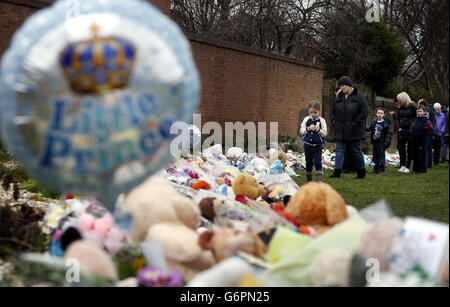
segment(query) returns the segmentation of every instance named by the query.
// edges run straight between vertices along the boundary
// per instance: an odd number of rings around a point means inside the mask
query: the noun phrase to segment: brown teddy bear
[[[285,212],[298,217],[301,225],[314,227],[319,235],[326,231],[332,227],[348,218],[347,208],[344,200],[337,191],[336,191],[328,184],[321,182],[310,182],[309,184],[303,185],[289,201],[286,207]]]
[[[203,250],[198,244],[198,235],[196,231],[200,218],[200,211],[198,206],[191,200],[180,195],[164,180],[154,175],[140,185],[135,188],[126,195],[123,202],[122,207],[123,212],[130,212],[133,216],[133,221],[130,233],[135,243],[154,240],[160,241],[163,247],[165,259],[169,270],[176,266],[180,271],[187,282],[194,277],[198,272],[209,268],[215,264],[214,257],[210,251]]]
[[[247,204],[247,197],[254,200],[260,196],[266,195],[266,191],[263,185],[259,184],[256,179],[256,178],[249,174],[240,174],[232,181],[232,188],[235,195],[236,195],[235,200]]]
[[[285,152],[281,150],[278,150],[278,159],[282,162],[283,166],[286,166],[287,157]]]
[[[201,200],[199,204],[200,212],[201,210],[201,215],[210,221],[213,222],[216,215],[216,212],[219,210],[223,203],[222,201],[217,199],[214,197],[206,197]]]
[[[271,165],[275,160],[279,160],[282,162],[283,166],[286,166],[286,163],[288,159],[286,154],[281,148],[281,147],[276,148],[278,149],[271,149],[269,155],[269,161]]]
[[[253,254],[255,257],[259,257],[265,253],[266,246],[259,237],[252,232],[250,228],[245,231],[241,231],[227,228],[215,233],[212,230],[208,230],[202,233],[199,238],[199,244],[203,249],[212,251],[217,262],[219,262],[225,259],[236,255],[240,252],[244,252],[249,254]]]

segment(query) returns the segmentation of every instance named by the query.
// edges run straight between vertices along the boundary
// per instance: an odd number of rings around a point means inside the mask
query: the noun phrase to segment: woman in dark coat
[[[344,161],[346,148],[349,148],[353,156],[356,170],[358,174],[356,178],[363,179],[366,174],[364,158],[361,148],[361,141],[365,139],[366,135],[366,121],[368,114],[368,105],[366,99],[357,89],[353,87],[351,79],[346,76],[339,78],[339,85],[341,90],[332,106],[330,114],[330,119],[333,126],[334,139],[336,142],[336,153],[335,170],[331,178],[339,178],[341,174]]]

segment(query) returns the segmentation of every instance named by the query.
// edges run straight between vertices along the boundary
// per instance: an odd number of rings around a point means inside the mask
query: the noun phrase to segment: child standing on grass
[[[425,174],[427,169],[426,166],[426,153],[427,137],[428,133],[434,129],[432,124],[429,119],[425,116],[426,112],[425,106],[419,105],[416,110],[417,116],[413,123],[411,127],[411,137],[413,144],[413,172],[417,174]]]
[[[301,125],[300,133],[303,135],[304,149],[306,161],[306,178],[308,182],[312,181],[312,168],[315,167],[316,173],[316,181],[321,182],[323,173],[322,164],[322,144],[325,143],[325,138],[327,134],[327,126],[325,120],[320,115],[321,106],[319,102],[314,101],[309,104],[309,112],[310,116],[305,117]]]
[[[385,161],[385,151],[390,145],[393,135],[393,131],[390,125],[390,121],[384,118],[385,114],[383,108],[378,108],[376,112],[377,117],[372,123],[370,127],[365,130],[372,132],[371,133],[371,142],[373,145],[373,160],[375,164],[372,174],[386,174]]]

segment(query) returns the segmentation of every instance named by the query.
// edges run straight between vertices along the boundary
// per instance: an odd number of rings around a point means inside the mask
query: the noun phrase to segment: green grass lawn
[[[414,216],[449,223],[449,164],[441,164],[431,169],[424,175],[407,174],[399,173],[397,168],[387,166],[387,175],[377,175],[369,174],[372,170],[372,167],[367,167],[368,173],[366,178],[362,180],[355,180],[356,174],[342,174],[341,179],[333,179],[328,177],[332,174],[332,170],[325,170],[324,175],[324,182],[328,183],[339,192],[348,205],[352,205],[359,209],[365,208],[381,199],[386,199],[395,215],[403,218],[407,216]],[[293,179],[300,185],[305,184],[306,180],[304,171],[297,171],[302,177]]]

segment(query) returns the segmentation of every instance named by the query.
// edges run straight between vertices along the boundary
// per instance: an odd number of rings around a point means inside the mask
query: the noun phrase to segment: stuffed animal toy
[[[272,148],[269,151],[269,160],[271,164],[277,160],[277,159],[281,161],[284,167],[286,165],[287,157],[285,152],[280,148],[276,149]]]
[[[319,235],[323,233],[332,227],[348,218],[348,215],[346,205],[343,199],[338,192],[333,189],[330,185],[322,182],[311,182],[304,185],[297,191],[295,195],[291,197],[284,211],[298,217],[301,225],[314,227]]]
[[[210,184],[208,182],[201,180],[199,180],[199,181],[191,186],[192,189],[197,190],[197,191],[201,189],[206,190],[210,190],[211,188]]]
[[[316,287],[345,287],[349,286],[351,268],[352,254],[345,250],[337,248],[329,249],[324,251],[317,256],[312,267],[311,277],[312,285]]]
[[[108,213],[97,219],[93,215],[86,213],[82,213],[79,217],[77,227],[84,239],[88,242],[94,245],[105,248],[109,252],[113,254],[117,253],[129,243],[129,239],[127,233],[123,231],[115,224],[113,216]]]
[[[61,239],[61,246],[65,253],[65,259],[74,259],[78,260],[82,272],[87,275],[95,275],[112,282],[116,282],[118,278],[116,268],[111,258],[103,249],[84,240],[83,240],[81,235],[75,227],[69,227],[64,232]]]
[[[185,286],[190,287],[237,287],[245,274],[252,273],[253,270],[250,264],[243,260],[238,257],[232,257],[225,260],[211,268],[200,273],[192,280]]]
[[[154,240],[160,241],[163,247],[166,263],[169,269],[178,268],[187,282],[199,272],[212,266],[215,262],[212,253],[208,251],[202,250],[198,243],[198,235],[195,230],[199,224],[200,216],[200,210],[196,203],[191,200],[180,195],[164,180],[156,176],[152,176],[143,183],[135,188],[126,195],[122,204],[122,212],[130,212],[133,216],[133,222],[131,228],[131,236],[135,243]]]
[[[275,175],[282,174],[283,172],[283,165],[281,161],[282,160],[276,159],[272,164],[270,168],[270,173],[271,175]]]
[[[229,185],[225,184],[224,184],[219,187],[219,192],[224,196],[228,197],[230,199],[234,199],[235,197],[234,193],[232,189]]]
[[[220,186],[225,184],[225,179],[221,177],[219,177],[215,178],[215,180],[216,184]]]
[[[314,228],[308,226],[304,226],[300,225],[300,223],[299,219],[295,216],[284,211],[285,208],[283,204],[279,202],[276,203],[272,205],[272,209],[282,217],[298,228],[299,232],[310,236],[311,237],[315,238],[318,236],[317,233]]]
[[[283,204],[278,202],[272,205],[272,210],[273,210],[279,214],[281,216],[290,222],[297,227],[301,226],[300,225],[299,219],[295,216],[286,212]]]
[[[285,166],[287,161],[287,157],[285,152],[281,150],[278,150],[278,154],[277,159],[281,161],[283,166]]]
[[[250,158],[246,152],[244,152],[239,156],[239,160],[246,166],[250,164]]]
[[[211,158],[215,156],[218,157],[222,156],[222,145],[220,144],[215,144],[215,145],[208,148],[203,151],[203,156],[207,158]]]
[[[236,196],[235,200],[247,204],[247,197],[254,200],[260,196],[262,196],[266,194],[264,186],[259,184],[256,179],[256,178],[249,174],[240,174],[233,180],[232,185],[233,191]]]
[[[236,255],[241,252],[252,254],[256,257],[260,257],[265,251],[266,247],[260,238],[248,228],[246,231],[241,231],[234,229],[224,229],[215,233],[211,230],[206,231],[201,234],[199,238],[199,244],[203,249],[212,251],[217,262],[223,261],[225,259]]]
[[[253,158],[250,162],[250,165],[256,169],[256,170],[260,172],[264,172],[268,166],[267,162],[263,158],[255,157],[257,158]]]
[[[226,157],[232,159],[236,159],[240,157],[243,154],[243,150],[240,148],[236,147],[232,147],[227,150]]]
[[[390,268],[391,260],[396,239],[400,232],[403,226],[403,221],[398,218],[392,218],[388,220],[384,220],[374,223],[361,237],[359,252],[365,259],[373,258],[379,261],[381,271],[385,271]]]
[[[201,215],[207,219],[212,222],[214,222],[214,218],[216,215],[216,213],[219,209],[223,202],[213,197],[206,197],[201,200],[199,204],[200,212],[201,210]]]
[[[210,251],[203,250],[198,243],[199,239],[198,233],[182,224],[178,223],[158,223],[149,229],[146,241],[160,241],[163,247],[166,264],[170,270],[177,268],[183,276],[184,280],[189,281],[198,273],[213,266],[215,262]]]

